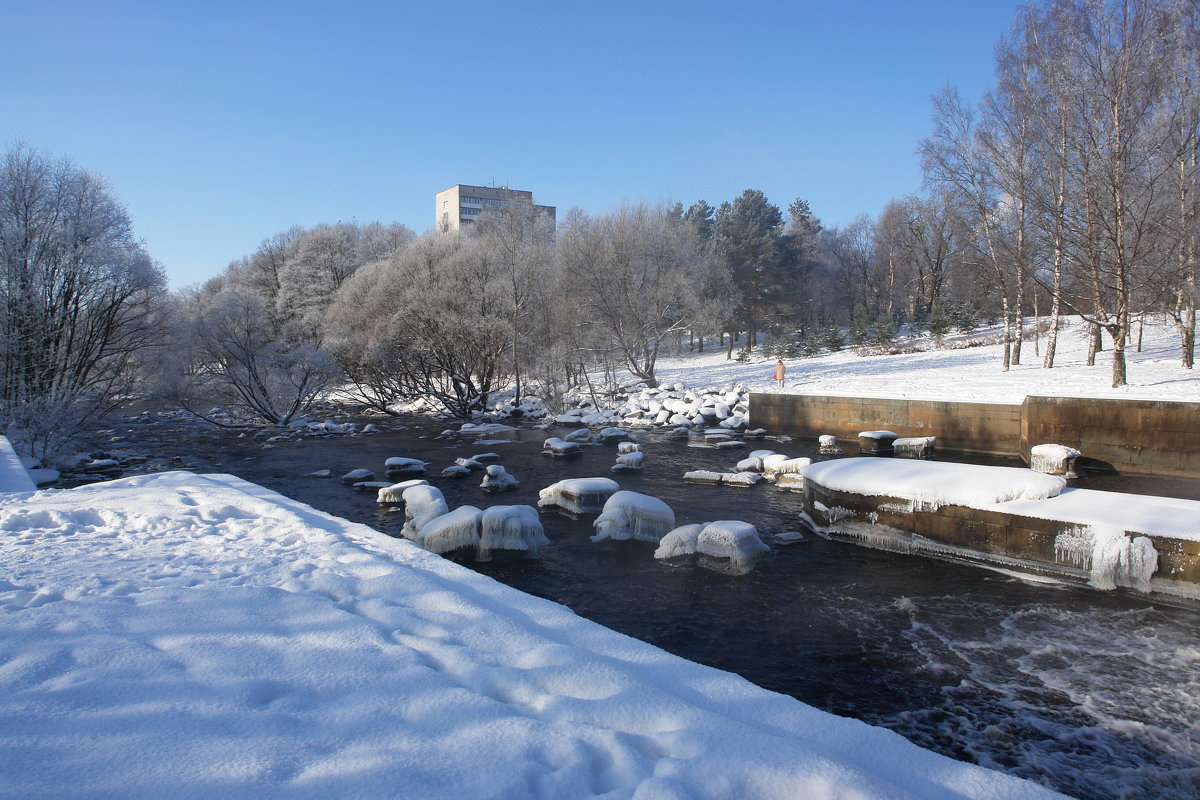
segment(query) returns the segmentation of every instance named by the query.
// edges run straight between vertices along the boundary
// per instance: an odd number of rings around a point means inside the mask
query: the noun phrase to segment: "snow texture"
[[[538,507],[554,506],[576,514],[599,513],[613,493],[619,489],[619,485],[613,479],[600,477],[565,479],[539,491]]]
[[[670,559],[690,555],[696,552],[697,537],[706,523],[696,523],[678,527],[670,531],[662,537],[654,554],[655,559]]]
[[[1004,511],[1034,518],[1075,524],[1081,527],[1111,527],[1126,531],[1135,531],[1148,535],[1200,542],[1200,501],[1175,498],[1127,494],[1083,489],[1067,488],[1055,497],[1039,501],[1015,500],[1004,505]]]
[[[607,539],[620,540],[637,540],[658,543],[663,536],[675,526],[675,516],[673,510],[662,500],[646,495],[626,490],[614,492],[605,503],[602,512],[593,523],[595,532],[590,541],[599,542]]]
[[[401,457],[392,457],[385,460],[385,471],[389,474],[401,474],[424,475],[426,468],[426,463],[417,459]]]
[[[699,533],[696,544],[697,552],[713,557],[729,559],[735,568],[748,569],[764,553],[770,548],[762,542],[754,525],[745,522],[725,520],[708,523]]]

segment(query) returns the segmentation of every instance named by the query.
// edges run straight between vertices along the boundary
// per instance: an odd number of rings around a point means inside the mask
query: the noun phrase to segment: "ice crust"
[[[572,513],[584,514],[600,512],[611,495],[619,489],[619,484],[610,478],[598,477],[565,479],[539,491],[538,507],[556,506]]]
[[[404,502],[403,492],[409,488],[416,486],[429,485],[427,480],[423,479],[412,479],[397,483],[378,489],[377,496],[377,502],[381,504],[398,504]]]
[[[430,485],[416,485],[402,491],[402,498],[405,504],[405,523],[402,529],[402,535],[409,539],[418,540],[420,530],[431,521],[449,512],[448,506],[440,490]]]
[[[486,467],[485,476],[480,486],[485,491],[494,492],[514,490],[519,486],[519,482],[515,477],[508,473],[502,465],[493,464]]]
[[[535,556],[539,550],[550,543],[546,536],[537,510],[529,505],[512,505],[510,506],[492,506],[484,511],[481,519],[478,558],[485,561],[496,550],[526,551]]]
[[[413,540],[432,553],[442,554],[469,547],[477,547],[480,542],[480,529],[483,513],[480,509],[469,505],[464,505],[429,521],[420,528]]]

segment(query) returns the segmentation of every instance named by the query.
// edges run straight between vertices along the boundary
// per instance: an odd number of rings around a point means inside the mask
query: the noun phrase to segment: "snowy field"
[[[1086,366],[1087,330],[1074,319],[1060,332],[1054,369],[1044,369],[1031,339],[1023,343],[1022,364],[1001,371],[1001,346],[993,344],[951,350],[965,341],[961,336],[945,336],[946,348],[908,354],[861,356],[853,348],[813,358],[786,359],[785,389],[779,390],[772,379],[775,359],[756,356],[746,364],[727,359],[724,349],[660,360],[657,371],[661,383],[682,383],[689,387],[743,384],[751,391],[1015,403],[1030,395],[1101,397],[1187,401],[1200,401],[1200,369],[1182,370],[1179,340],[1173,324],[1145,324],[1141,353],[1136,351],[1136,336],[1127,348],[1128,386],[1111,389],[1111,350],[1098,353],[1095,366]],[[928,337],[910,343],[928,343]]]
[[[0,500],[0,796],[28,798],[577,798],[1032,798],[1058,796],[1034,784],[924,751],[894,733],[825,713],[720,671],[686,661],[577,617],[565,607],[518,592],[397,539],[322,513],[231,476],[173,472],[58,491],[10,493]]]

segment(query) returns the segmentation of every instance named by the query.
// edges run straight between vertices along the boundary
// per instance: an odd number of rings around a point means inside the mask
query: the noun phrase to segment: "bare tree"
[[[135,359],[161,338],[160,298],[166,283],[162,272],[134,237],[130,218],[103,179],[70,163],[18,145],[5,152],[0,165],[0,362],[4,374],[0,391],[0,423],[21,447],[39,457],[47,457],[113,406],[118,397],[130,391],[135,374]]]

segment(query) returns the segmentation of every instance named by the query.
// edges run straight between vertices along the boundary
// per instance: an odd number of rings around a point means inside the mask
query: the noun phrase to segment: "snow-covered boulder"
[[[660,541],[654,555],[655,559],[667,559],[690,555],[696,553],[697,538],[706,523],[697,523],[678,527],[668,532]]]
[[[592,436],[590,430],[586,428],[582,428],[571,432],[562,438],[566,441],[584,444],[590,444],[592,440]]]
[[[473,456],[474,461],[482,463],[489,463],[496,462],[501,460],[501,456],[494,452],[486,452],[488,453],[483,453]]]
[[[898,438],[898,434],[887,430],[859,431],[858,436],[860,451],[869,454],[888,453],[892,452],[894,441]]]
[[[466,478],[471,474],[471,470],[467,467],[455,464],[444,468],[441,473],[441,477],[455,479]]]
[[[675,524],[675,514],[663,500],[623,489],[611,495],[605,503],[602,513],[593,523],[595,532],[590,541],[599,542],[607,539],[648,541],[657,543]]]
[[[389,477],[394,477],[402,475],[410,475],[415,476],[424,475],[426,470],[426,463],[417,459],[401,457],[392,457],[385,460],[385,471]]]
[[[472,458],[460,457],[455,459],[455,465],[471,470],[483,470],[485,465]]]
[[[409,487],[402,492],[402,499],[405,505],[405,523],[401,532],[406,538],[417,540],[419,532],[427,523],[447,513],[449,509],[441,490],[428,484]]]
[[[617,456],[616,462],[612,468],[614,472],[629,471],[637,471],[643,469],[644,463],[644,453],[637,451],[622,453]]]
[[[549,455],[557,457],[579,455],[583,452],[580,444],[576,442],[569,442],[557,437],[553,437],[546,440],[543,445],[543,453]]]
[[[597,441],[602,444],[614,444],[621,442],[628,441],[629,435],[627,431],[621,428],[613,427],[606,427],[599,431],[596,437]]]
[[[487,561],[495,550],[527,551],[531,555],[536,555],[540,549],[550,543],[544,532],[537,510],[527,505],[502,506],[490,507],[483,512],[477,558]]]
[[[927,436],[925,437],[911,437],[897,438],[893,443],[894,454],[899,457],[916,458],[928,458],[933,455],[935,448],[936,436]]]
[[[504,466],[493,464],[486,467],[484,480],[479,487],[488,492],[496,492],[514,490],[519,487],[519,481],[505,470]]]
[[[361,482],[375,480],[375,473],[367,468],[356,469],[344,474],[341,479],[344,484],[351,485]]]
[[[762,542],[754,525],[745,522],[724,520],[710,523],[701,530],[697,538],[697,552],[715,558],[727,558],[736,570],[749,570],[762,554],[769,551],[769,547]]]
[[[1059,475],[1070,478],[1076,477],[1074,466],[1077,459],[1081,456],[1081,452],[1073,448],[1056,444],[1039,444],[1030,449],[1030,468],[1046,474]]]
[[[839,454],[843,451],[838,444],[835,436],[827,434],[818,436],[819,450],[820,454]]]
[[[538,507],[557,507],[572,513],[580,514],[600,512],[608,499],[620,488],[617,482],[609,478],[593,477],[565,479],[539,491]]]
[[[797,458],[786,458],[782,460],[764,459],[764,476],[768,481],[777,482],[780,475],[791,473],[802,473],[813,462],[807,456]]]
[[[474,506],[465,505],[431,520],[421,527],[415,539],[424,549],[437,554],[442,554],[469,547],[473,548],[478,546],[480,541],[480,529],[483,512]]]
[[[382,504],[399,504],[404,502],[403,493],[405,490],[414,486],[429,485],[427,480],[422,479],[412,479],[382,487],[377,490],[377,503]]]

